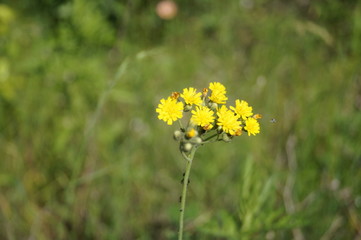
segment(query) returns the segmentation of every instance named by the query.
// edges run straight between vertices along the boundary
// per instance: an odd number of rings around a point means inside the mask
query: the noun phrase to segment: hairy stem
[[[217,133],[213,134],[210,136],[207,137],[202,141],[206,142],[211,139],[217,136],[219,136],[219,135],[218,131]]]
[[[186,200],[187,190],[189,179],[190,172],[192,163],[193,161],[194,155],[196,151],[196,147],[194,146],[188,156],[186,156],[186,154],[182,152],[183,157],[186,159],[186,170],[184,175],[183,184],[183,188],[181,198],[181,205],[180,212],[179,225],[178,240],[182,240],[183,238],[184,215]]]

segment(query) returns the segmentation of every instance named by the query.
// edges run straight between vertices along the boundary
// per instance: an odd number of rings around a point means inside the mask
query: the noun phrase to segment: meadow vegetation
[[[160,99],[172,92],[191,86],[199,90],[211,82],[220,82],[227,86],[231,104],[236,99],[245,99],[262,115],[260,135],[249,137],[245,134],[229,143],[208,144],[198,150],[193,163],[185,217],[185,238],[191,239],[361,239],[361,1],[296,1],[274,0],[208,1],[178,1],[178,15],[172,20],[161,20],[154,11],[157,1],[35,0],[3,0],[0,8],[0,239],[176,239],[182,176],[185,164],[172,137],[175,127],[158,120],[155,110]]]

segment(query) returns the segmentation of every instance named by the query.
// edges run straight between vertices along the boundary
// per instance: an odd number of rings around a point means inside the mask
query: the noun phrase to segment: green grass
[[[262,114],[261,133],[255,137],[242,136],[230,142],[206,145],[197,151],[192,169],[185,215],[186,239],[291,239],[301,234],[307,239],[350,239],[360,237],[361,213],[361,85],[360,64],[361,21],[358,11],[361,7],[357,1],[300,5],[277,1],[254,1],[251,10],[242,6],[239,1],[222,2],[186,1],[179,2],[179,15],[171,21],[160,21],[152,10],[157,1],[105,2],[79,0],[60,4],[56,1],[38,1],[31,5],[7,1],[0,7],[0,239],[176,239],[182,174],[186,166],[171,135],[177,126],[168,126],[157,119],[155,109],[160,99],[186,87],[203,88],[213,81],[220,81],[227,87],[230,104],[237,98],[247,100],[255,111]],[[13,19],[7,16],[9,11],[13,13]],[[277,123],[269,122],[274,117]]]

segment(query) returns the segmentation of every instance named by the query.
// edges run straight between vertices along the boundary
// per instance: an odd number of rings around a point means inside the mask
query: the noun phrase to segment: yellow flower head
[[[182,118],[183,114],[183,103],[179,102],[175,99],[171,97],[168,97],[168,99],[161,99],[160,103],[161,102],[156,110],[157,113],[159,113],[158,118],[161,120],[165,121],[168,125],[172,125],[173,121],[175,121],[178,119]]]
[[[209,88],[211,90],[213,91],[211,92],[220,92],[224,94],[226,93],[226,88],[221,83],[217,82],[212,82],[214,83],[210,83]]]
[[[252,111],[253,111],[252,107],[248,106],[248,103],[246,101],[242,100],[243,101],[237,100],[236,101],[236,107],[230,107],[238,116],[239,117],[243,118],[244,120],[253,115]]]
[[[222,93],[216,92],[212,92],[211,96],[208,98],[213,102],[219,104],[225,104],[227,99],[229,99]]]
[[[240,133],[241,125],[240,127],[241,123],[242,122],[238,121],[238,117],[235,113],[228,109],[227,108],[227,107],[223,105],[218,111],[217,113],[218,117],[218,122],[216,123],[220,126],[222,126],[223,131],[230,134],[231,135],[235,135]]]
[[[248,136],[253,135],[255,135],[260,132],[260,126],[257,120],[253,118],[248,118],[245,122],[246,126],[243,128],[248,131]]]
[[[183,89],[183,94],[182,92],[181,96],[184,100],[186,104],[193,105],[191,104],[200,105],[202,102],[201,95],[202,95],[201,93],[197,93],[195,89],[191,87],[190,88],[186,89],[188,88]]]
[[[199,107],[197,106],[195,110],[192,110],[192,114],[191,121],[192,122],[200,126],[205,127],[210,125],[214,122],[215,116],[214,118],[214,113],[212,110],[205,106],[201,106]]]
[[[224,86],[220,83],[216,82],[212,83],[210,83],[209,89],[213,90],[212,91],[211,95],[209,98],[211,101],[220,104],[225,104],[227,99],[229,99],[224,95],[226,94],[226,90]]]

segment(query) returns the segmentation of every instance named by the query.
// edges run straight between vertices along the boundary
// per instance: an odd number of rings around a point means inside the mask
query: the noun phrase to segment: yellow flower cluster
[[[175,131],[173,137],[180,143],[179,148],[183,158],[187,161],[186,170],[182,178],[183,188],[181,199],[179,239],[182,239],[185,201],[191,166],[197,148],[210,142],[221,141],[229,142],[236,136],[240,136],[243,132],[247,132],[248,136],[260,133],[260,126],[258,120],[262,116],[259,114],[253,114],[253,109],[245,100],[236,100],[234,106],[226,106],[227,99],[225,86],[218,82],[211,82],[208,88],[204,88],[198,92],[196,88],[191,87],[183,89],[183,92],[174,92],[166,99],[161,99],[156,110],[159,119],[171,125],[176,121],[178,121],[180,128]],[[187,124],[184,126],[181,120],[185,114],[189,114]]]
[[[177,133],[177,139],[201,138],[196,141],[202,143],[209,140],[208,135],[210,135],[218,140],[230,139],[231,137],[241,135],[243,131],[247,132],[248,136],[260,133],[260,126],[257,119],[261,118],[261,114],[253,114],[253,109],[245,100],[235,100],[235,106],[227,107],[225,104],[228,99],[226,95],[226,89],[220,82],[211,82],[208,88],[204,88],[200,93],[194,88],[185,88],[182,93],[174,92],[171,96],[166,99],[162,99],[156,110],[159,119],[165,121],[168,125],[172,125],[172,123],[183,118],[183,112],[191,112],[190,120],[184,129],[180,121],[181,131]],[[207,134],[213,130],[216,134]]]

